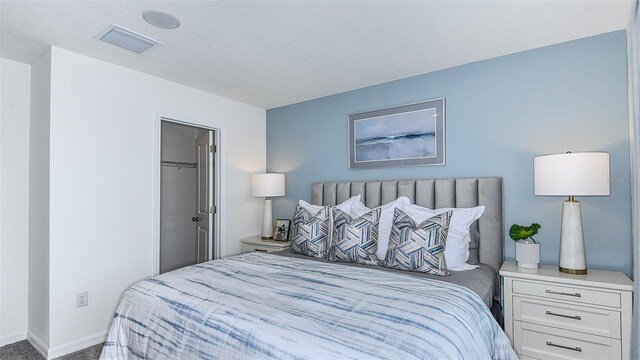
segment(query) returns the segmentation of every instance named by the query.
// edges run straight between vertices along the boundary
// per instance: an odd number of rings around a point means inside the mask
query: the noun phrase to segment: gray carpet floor
[[[5,360],[40,360],[44,359],[27,340],[14,343],[0,348],[0,359]],[[102,350],[103,343],[57,358],[57,359],[70,360],[98,360]]]

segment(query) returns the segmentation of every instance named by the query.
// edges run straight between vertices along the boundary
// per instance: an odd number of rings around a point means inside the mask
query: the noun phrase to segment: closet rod
[[[196,168],[196,163],[183,162],[167,161],[161,161],[161,165],[164,166],[171,166],[181,168],[183,167],[188,168]]]

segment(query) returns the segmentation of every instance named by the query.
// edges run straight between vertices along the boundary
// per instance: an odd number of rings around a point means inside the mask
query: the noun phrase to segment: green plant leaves
[[[529,238],[533,240],[532,236],[537,234],[541,227],[538,223],[534,223],[527,227],[515,224],[511,226],[509,233],[510,237],[515,241],[523,240]]]

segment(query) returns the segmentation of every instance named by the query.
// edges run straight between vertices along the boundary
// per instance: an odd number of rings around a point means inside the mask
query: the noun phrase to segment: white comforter
[[[517,359],[505,334],[499,327],[482,301],[475,293],[459,285],[366,268],[357,268],[260,253],[251,253],[188,267],[139,282],[125,293],[116,311],[101,359],[339,359]]]

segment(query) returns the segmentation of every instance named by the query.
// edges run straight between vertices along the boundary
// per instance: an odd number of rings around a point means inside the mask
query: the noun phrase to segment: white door
[[[197,185],[196,216],[194,220],[196,223],[196,255],[197,263],[208,261],[212,258],[210,254],[210,248],[212,243],[214,206],[213,191],[214,148],[213,131],[208,131],[198,137],[196,142],[197,162]]]

